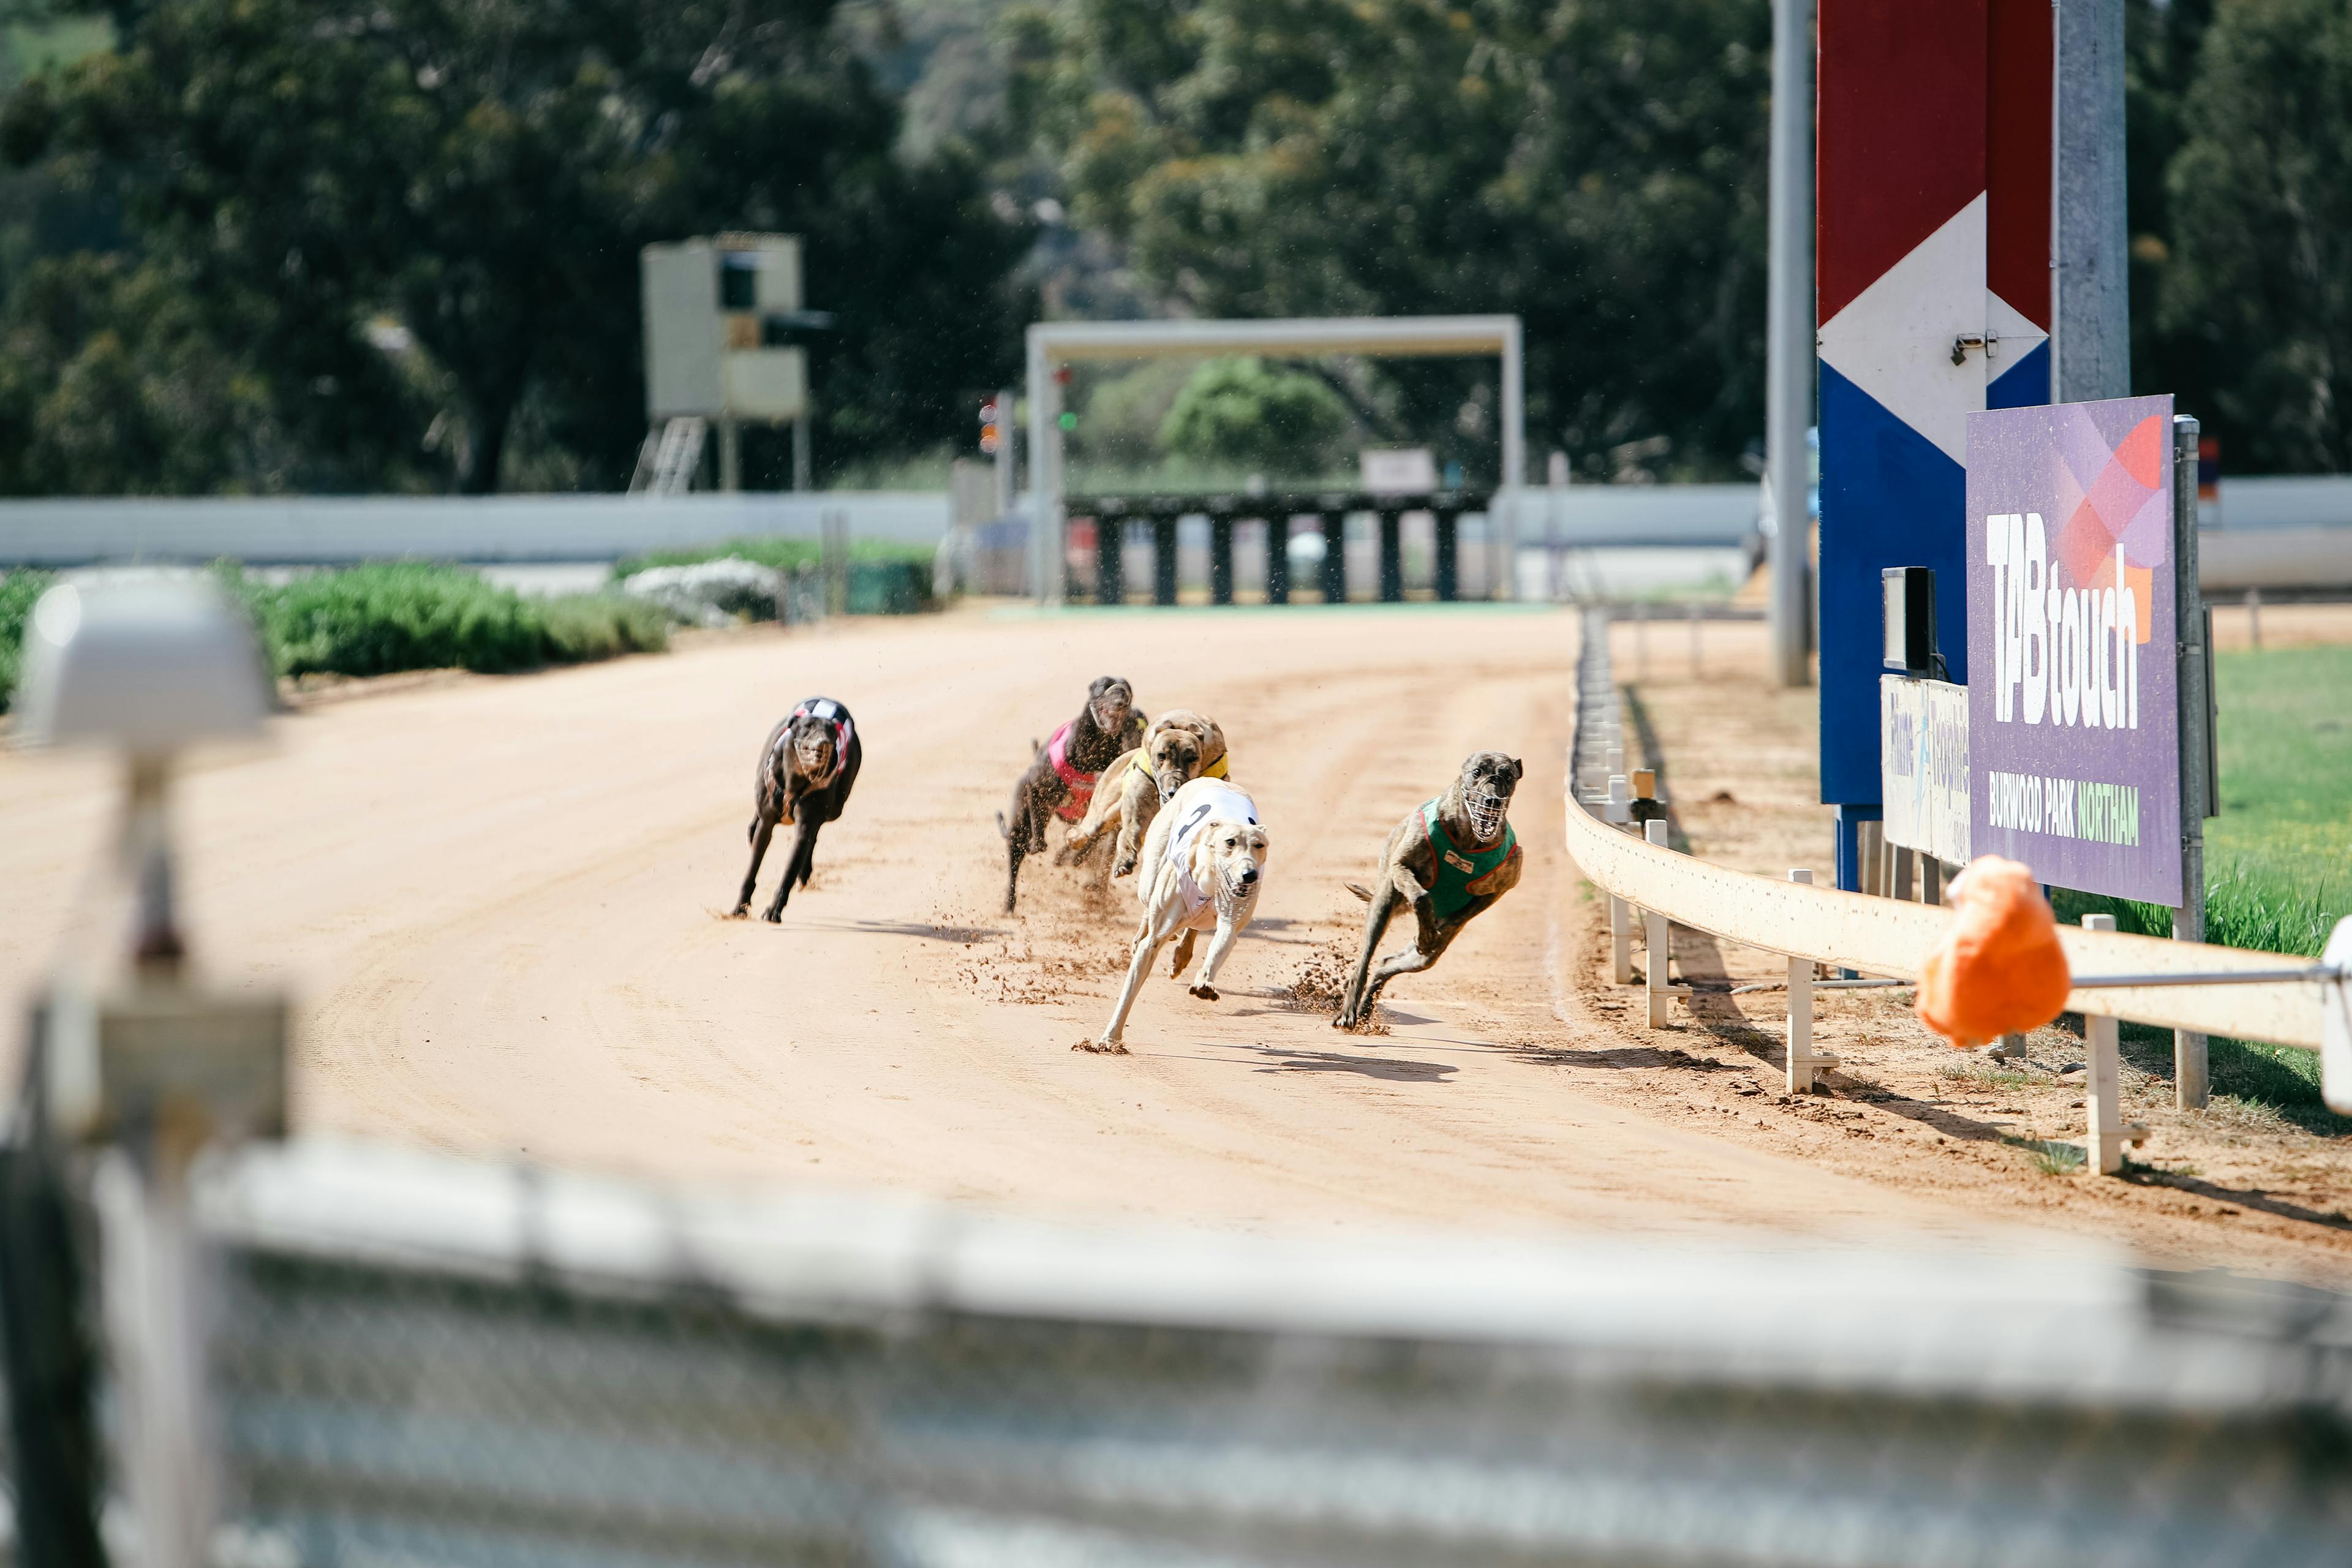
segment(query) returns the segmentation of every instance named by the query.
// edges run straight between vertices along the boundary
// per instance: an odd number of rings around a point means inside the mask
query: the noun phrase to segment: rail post
[[[1402,577],[1401,535],[1402,513],[1391,510],[1378,513],[1378,544],[1379,548],[1378,596],[1382,603],[1401,602],[1402,598]]]
[[[1160,605],[1174,605],[1178,601],[1178,549],[1179,520],[1172,517],[1157,517],[1152,521],[1154,547],[1153,561],[1154,603]]]
[[[1119,605],[1125,604],[1126,584],[1124,565],[1125,518],[1121,515],[1105,513],[1097,517],[1095,522],[1097,559],[1096,600],[1098,605]]]
[[[1231,516],[1213,514],[1210,520],[1210,597],[1213,605],[1228,605],[1234,602],[1234,521]]]
[[[1789,1094],[1811,1092],[1815,1070],[1836,1066],[1837,1058],[1815,1054],[1812,1045],[1813,997],[1813,964],[1811,960],[1790,957],[1787,961],[1788,1018],[1786,1038],[1786,1084]],[[1791,882],[1810,885],[1814,880],[1811,868],[1790,868],[1787,879]]]
[[[1265,601],[1270,605],[1288,605],[1290,598],[1290,576],[1288,546],[1292,522],[1286,514],[1279,517],[1270,516],[1263,521],[1265,555]]]
[[[2145,1128],[2122,1121],[2118,1022],[2115,1017],[2085,1015],[2087,1140],[2086,1169],[2099,1174],[2114,1174],[2121,1169],[2125,1142],[2145,1140]],[[2083,916],[2082,926],[2086,931],[2114,931],[2116,923],[2114,915],[2095,913]]]
[[[1668,1026],[1673,992],[1669,981],[1670,955],[1670,928],[1665,916],[1654,910],[1644,911],[1645,975],[1649,1027],[1660,1029]],[[1645,842],[1663,848],[1668,846],[1666,822],[1654,816],[1643,826]]]
[[[1433,584],[1436,598],[1441,602],[1454,602],[1459,598],[1459,513],[1451,510],[1434,512],[1433,533],[1434,543]]]
[[[1325,544],[1325,552],[1320,569],[1321,593],[1325,605],[1344,605],[1349,598],[1346,559],[1346,513],[1339,511],[1328,511],[1320,514],[1319,521]]]

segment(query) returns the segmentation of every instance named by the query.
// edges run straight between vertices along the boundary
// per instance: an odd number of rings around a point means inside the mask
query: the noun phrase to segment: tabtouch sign
[[[2172,398],[2161,396],[1990,410],[1968,416],[1967,489],[1971,847],[2023,861],[2047,884],[2179,907],[2181,889],[2173,534]]]

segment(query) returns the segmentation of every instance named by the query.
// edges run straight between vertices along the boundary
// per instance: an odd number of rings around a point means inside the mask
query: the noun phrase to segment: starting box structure
[[[1486,580],[1495,597],[1509,597],[1514,540],[1511,519],[1526,468],[1521,323],[1517,317],[1499,315],[1038,323],[1027,331],[1027,381],[1034,510],[1033,579],[1040,603],[1062,603],[1076,590],[1100,604],[1122,604],[1127,593],[1121,541],[1129,523],[1148,524],[1154,542],[1154,599],[1164,605],[1176,603],[1176,542],[1179,519],[1202,515],[1210,521],[1211,600],[1233,602],[1234,524],[1256,519],[1266,526],[1265,598],[1273,605],[1291,602],[1287,543],[1294,519],[1315,518],[1324,543],[1319,586],[1326,603],[1346,598],[1344,533],[1347,518],[1367,513],[1378,518],[1380,598],[1392,602],[1402,598],[1402,518],[1423,511],[1435,519],[1437,598],[1458,597],[1457,544],[1462,516],[1483,514],[1488,519]],[[1443,489],[1417,494],[1358,491],[1071,496],[1065,489],[1059,371],[1073,362],[1241,354],[1280,356],[1348,354],[1376,358],[1496,356],[1500,363],[1501,481],[1494,489]],[[1097,540],[1095,583],[1073,584],[1070,558],[1074,518]]]

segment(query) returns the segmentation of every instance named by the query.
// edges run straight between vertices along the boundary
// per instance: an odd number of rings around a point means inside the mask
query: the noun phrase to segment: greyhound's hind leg
[[[751,856],[750,866],[740,889],[737,904],[731,912],[735,917],[747,915],[755,890],[758,873],[772,837],[776,822],[763,813],[753,820],[751,832]]]
[[[1008,877],[1003,911],[1008,915],[1015,912],[1019,870],[1029,846],[1030,824],[1025,815],[1014,818],[1006,836],[1008,858]]]

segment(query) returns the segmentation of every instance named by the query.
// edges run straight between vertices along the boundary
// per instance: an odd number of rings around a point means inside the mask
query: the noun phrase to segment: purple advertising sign
[[[2152,397],[2000,409],[1968,415],[1967,458],[1970,842],[1974,854],[1995,853],[2026,863],[2045,884],[2179,907],[2181,878],[2173,534],[2172,398]]]

